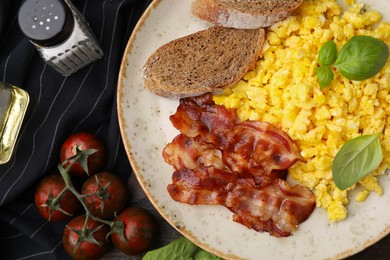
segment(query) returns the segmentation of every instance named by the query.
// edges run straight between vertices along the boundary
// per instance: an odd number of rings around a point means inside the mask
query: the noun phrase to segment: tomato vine
[[[49,220],[56,214],[54,221],[62,220],[74,213],[75,209],[70,210],[68,206],[63,208],[62,205],[66,205],[70,195],[72,195],[72,205],[75,201],[79,202],[85,214],[72,219],[65,227],[63,240],[65,249],[72,258],[97,259],[104,255],[108,250],[108,243],[112,242],[116,248],[128,255],[134,255],[146,252],[151,246],[157,231],[157,226],[152,215],[145,208],[131,207],[124,209],[127,203],[128,194],[126,185],[120,177],[110,172],[94,172],[85,182],[80,193],[73,183],[72,177],[83,177],[73,173],[74,165],[80,166],[83,172],[89,176],[89,170],[94,163],[91,164],[90,157],[99,152],[99,149],[88,148],[82,149],[76,145],[72,156],[61,160],[57,167],[60,174],[51,175],[44,179],[48,183],[43,191],[40,184],[37,188],[36,195],[36,204],[42,216]],[[51,191],[54,182],[56,191]]]

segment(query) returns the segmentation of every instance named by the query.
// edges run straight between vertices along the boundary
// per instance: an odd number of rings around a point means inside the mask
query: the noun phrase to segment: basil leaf
[[[336,155],[333,161],[332,170],[333,179],[335,184],[340,190],[344,190],[357,182],[369,173],[377,168],[383,159],[383,155],[379,139],[380,133],[373,135],[365,135],[350,140],[343,145]]]
[[[332,70],[329,66],[324,66],[322,67],[318,67],[316,70],[317,77],[319,81],[320,87],[320,89],[323,89],[329,86],[334,78],[334,74]]]
[[[194,257],[194,260],[221,260],[223,259],[210,253],[202,249],[199,249],[199,250]]]
[[[380,71],[386,63],[389,55],[389,49],[387,45],[384,41],[370,36],[354,36],[344,45],[340,51],[334,66],[338,69],[343,76],[351,80],[364,80],[372,77]]]
[[[143,260],[149,260],[170,259],[175,259],[192,260],[193,258],[198,249],[198,247],[190,241],[184,237],[182,237],[173,241],[169,244],[165,246],[155,250],[147,252],[142,259]]]
[[[321,48],[319,52],[318,59],[318,63],[322,66],[330,65],[334,63],[336,61],[337,57],[337,47],[334,41],[327,41]]]
[[[189,240],[184,237],[182,237],[173,241],[169,244],[165,246],[155,250],[147,252],[141,260],[152,260],[169,259],[192,260],[222,260],[222,259],[198,247]]]

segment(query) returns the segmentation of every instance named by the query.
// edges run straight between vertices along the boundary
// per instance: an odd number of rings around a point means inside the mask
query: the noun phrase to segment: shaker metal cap
[[[74,19],[70,10],[63,0],[26,0],[19,9],[18,18],[19,25],[22,31],[32,42],[42,46],[52,46],[57,45],[65,41],[69,37],[72,32],[74,24]]]

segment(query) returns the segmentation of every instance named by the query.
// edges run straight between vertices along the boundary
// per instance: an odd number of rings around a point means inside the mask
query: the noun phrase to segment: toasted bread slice
[[[235,0],[194,0],[191,9],[193,15],[197,17],[210,22],[216,25],[227,27],[231,27],[243,29],[253,29],[263,27],[267,27],[287,17],[302,5],[303,0],[243,0],[239,1]]]
[[[240,80],[244,74],[254,67],[256,62],[261,54],[265,36],[264,29],[244,30],[221,27],[212,27],[175,40],[174,40],[158,48],[146,61],[144,65],[144,84],[147,89],[163,97],[176,97],[176,98],[199,95],[208,92],[213,92],[225,88],[234,84]]]

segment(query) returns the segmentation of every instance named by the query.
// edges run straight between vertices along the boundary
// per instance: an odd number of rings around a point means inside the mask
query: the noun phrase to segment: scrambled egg
[[[256,68],[248,73],[243,79],[234,86],[225,90],[221,95],[213,97],[216,103],[235,109],[242,120],[256,120],[269,122],[281,128],[296,142],[307,162],[299,162],[290,168],[290,175],[308,187],[315,193],[317,206],[326,209],[330,221],[338,221],[347,218],[348,193],[358,186],[355,200],[363,202],[372,190],[382,196],[382,188],[378,182],[377,176],[383,174],[390,164],[390,66],[388,62],[380,73],[370,79],[363,81],[352,81],[345,78],[337,71],[330,87],[321,90],[316,76],[317,61],[319,50],[326,41],[333,40],[339,49],[354,35],[368,35],[384,40],[390,47],[390,25],[381,21],[381,15],[375,11],[366,11],[364,4],[347,1],[352,4],[344,13],[337,0],[307,0],[295,14],[271,27],[268,31],[262,59],[258,61]],[[375,134],[379,132],[383,132],[380,138],[384,159],[379,168],[364,178],[357,184],[344,191],[338,190],[332,179],[331,167],[333,159],[340,148],[348,140],[361,135]]]

